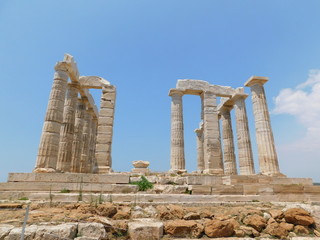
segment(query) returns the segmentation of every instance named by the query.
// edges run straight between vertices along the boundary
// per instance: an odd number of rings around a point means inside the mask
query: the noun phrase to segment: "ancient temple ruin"
[[[133,161],[134,167],[131,172],[113,172],[111,155],[116,89],[105,79],[95,76],[80,76],[77,66],[72,56],[66,54],[63,60],[55,65],[55,72],[37,157],[36,166],[32,173],[9,173],[8,182],[0,184],[0,199],[17,199],[25,196],[34,201],[92,201],[93,198],[134,205],[138,202],[145,204],[172,203],[197,204],[208,204],[218,201],[265,201],[320,201],[320,186],[314,186],[311,178],[290,178],[280,173],[264,88],[268,78],[253,76],[244,85],[251,88],[252,101],[256,132],[256,143],[251,143],[246,108],[247,95],[242,87],[234,88],[209,84],[205,81],[187,79],[178,81],[176,87],[168,92],[172,99],[171,108],[171,168],[169,172],[150,172],[148,161]],[[195,129],[197,144],[197,159],[198,171],[187,173],[185,168],[183,114],[182,101],[185,94],[198,95],[201,99],[201,112],[199,128]],[[99,111],[90,93],[89,89],[98,89],[102,91]],[[255,172],[252,150],[252,144],[258,144],[259,172]],[[136,183],[143,180],[142,175],[151,183],[152,189],[141,190]],[[234,137],[232,122],[236,123],[236,137]],[[231,120],[231,112],[234,108],[235,121]]]
[[[171,110],[171,156],[170,160],[171,166],[170,172],[181,173],[186,172],[185,167],[183,123],[182,100],[183,95],[189,94],[200,96],[201,100],[201,120],[200,127],[195,130],[197,137],[197,160],[198,172],[217,175],[237,175],[236,161],[232,125],[230,111],[234,108],[236,119],[236,127],[238,151],[238,160],[240,175],[255,175],[254,165],[245,100],[248,96],[242,87],[234,89],[230,87],[212,85],[205,81],[185,79],[177,82],[176,88],[170,90],[168,95],[172,97]],[[273,176],[281,176],[273,136],[265,93],[263,85],[268,81],[268,77],[262,77],[252,76],[244,85],[251,88],[256,130],[256,137],[258,148],[259,166],[261,174]],[[222,126],[222,142],[220,132],[220,119]],[[220,97],[220,103],[217,105],[217,97]]]
[[[44,123],[34,172],[62,172],[85,173],[110,173],[112,164],[111,151],[116,92],[116,88],[103,78],[95,76],[79,76],[79,72],[76,63],[71,55],[66,54],[63,60],[55,65],[55,73]],[[88,89],[101,89],[102,92],[99,112]]]

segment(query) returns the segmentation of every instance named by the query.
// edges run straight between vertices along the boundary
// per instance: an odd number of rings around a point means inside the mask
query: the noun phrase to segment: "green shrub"
[[[136,182],[132,182],[132,184],[137,185],[139,189],[139,191],[145,191],[149,189],[152,189],[153,188],[153,184],[147,180],[144,176],[141,176],[141,180]]]
[[[69,189],[65,189],[65,188],[61,190],[60,193],[70,193],[70,190]]]

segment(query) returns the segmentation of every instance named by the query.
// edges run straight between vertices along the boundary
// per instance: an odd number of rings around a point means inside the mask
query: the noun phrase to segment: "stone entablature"
[[[254,165],[245,100],[248,96],[241,87],[235,89],[227,86],[212,85],[207,82],[202,80],[182,79],[177,82],[175,89],[170,89],[169,94],[172,98],[171,111],[171,156],[170,160],[171,166],[170,172],[186,172],[185,167],[184,147],[183,124],[182,97],[186,94],[197,95],[201,97],[201,119],[200,128],[195,130],[197,135],[198,163],[198,172],[213,174],[217,174],[236,175],[237,173],[233,134],[230,110],[235,109],[238,150],[238,156],[240,175],[251,175],[255,174]],[[269,78],[253,76],[244,85],[251,88],[256,128],[258,149],[259,151],[260,173],[267,175],[282,175],[279,170],[279,166],[273,137],[263,84],[268,81]],[[220,118],[222,123],[222,132],[223,150],[222,148],[220,132]],[[220,103],[217,105],[217,97],[220,97]]]
[[[65,54],[63,61],[59,62],[55,65],[55,71],[53,84],[49,99],[46,115],[39,147],[36,164],[34,172],[65,172],[88,173],[105,173],[111,171],[111,150],[116,89],[106,80],[100,77],[92,76],[79,76],[79,72],[76,63],[71,55]],[[89,91],[90,88],[98,89],[102,89],[102,94],[99,112]]]

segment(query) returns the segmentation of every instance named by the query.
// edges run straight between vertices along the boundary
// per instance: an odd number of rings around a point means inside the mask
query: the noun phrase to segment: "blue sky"
[[[320,126],[320,62],[319,1],[269,1],[244,0],[240,1],[216,0],[148,0],[78,1],[2,0],[0,4],[0,70],[1,76],[0,101],[1,105],[0,144],[0,181],[6,181],[8,172],[31,172],[34,166],[42,127],[53,76],[55,62],[62,60],[65,52],[73,55],[78,64],[80,75],[100,75],[117,87],[117,95],[113,151],[113,167],[115,171],[128,171],[132,168],[131,161],[146,160],[151,162],[150,169],[158,171],[169,170],[170,146],[170,99],[167,95],[170,88],[174,88],[177,80],[188,78],[205,80],[213,84],[235,87],[241,87],[251,75],[268,76],[271,80],[265,85],[281,171],[291,177],[311,177],[316,181],[320,181],[319,168]],[[193,130],[198,127],[200,116],[200,99],[195,96],[184,96],[185,147],[187,168],[191,171],[196,169],[196,139]],[[257,172],[258,162],[251,99],[247,98],[247,107]],[[93,91],[95,98],[99,101],[99,91]]]

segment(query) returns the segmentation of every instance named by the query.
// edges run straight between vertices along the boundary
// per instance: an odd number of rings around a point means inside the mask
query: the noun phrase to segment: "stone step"
[[[94,183],[115,184],[128,184],[130,180],[130,174],[119,173],[103,174],[96,174],[74,173],[9,173],[8,178],[8,182],[38,182],[36,181],[43,182],[55,182],[78,183]]]
[[[138,191],[138,187],[136,185],[128,184],[116,184],[94,183],[75,183],[69,182],[71,183],[61,182],[9,182],[7,183],[0,183],[0,191],[58,191],[69,190],[73,192],[99,192],[106,193],[110,192],[115,193],[133,193]]]
[[[198,205],[205,205],[210,206],[215,203],[228,202],[236,202],[240,203],[247,202],[253,203],[258,202],[315,202],[320,203],[320,194],[290,194],[268,195],[207,195],[171,194],[156,194],[134,193],[121,194],[119,193],[106,194],[96,193],[84,193],[76,192],[72,193],[48,192],[23,191],[19,192],[15,191],[0,191],[0,200],[18,200],[23,197],[33,201],[42,201],[65,202],[78,202],[80,195],[83,201],[88,202],[96,201],[99,199],[105,202],[109,202],[129,204],[135,204],[139,203],[144,204],[182,204],[195,206]]]
[[[260,175],[248,175],[250,176],[244,175],[232,175],[228,176],[223,176],[222,178],[223,184],[227,185],[246,184],[274,184],[274,185],[278,184],[282,184],[286,185],[288,184],[313,185],[313,182],[311,178],[296,178],[280,177],[276,177]]]

